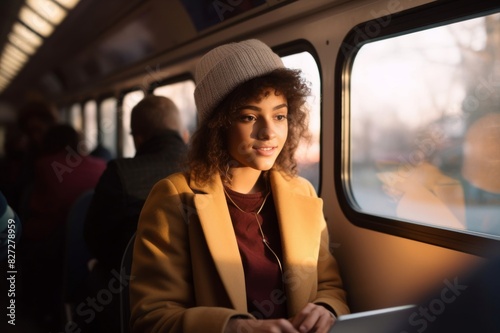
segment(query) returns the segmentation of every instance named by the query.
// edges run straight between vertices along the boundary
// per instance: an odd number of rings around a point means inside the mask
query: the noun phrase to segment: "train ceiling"
[[[0,91],[0,101],[17,106],[31,94],[39,94],[50,100],[59,101],[65,96],[85,88],[110,75],[189,41],[224,21],[236,20],[240,17],[247,17],[251,14],[272,8],[295,0],[117,0],[80,0],[73,9],[67,10],[67,15],[47,38],[42,38],[43,42],[14,75],[9,74],[12,80]],[[12,41],[9,36],[14,23],[18,22],[25,27],[30,27],[17,17],[24,5],[31,9],[35,3],[65,2],[61,0],[0,0],[0,52]],[[14,45],[17,53],[21,49],[18,45]],[[0,72],[5,72],[5,67]]]

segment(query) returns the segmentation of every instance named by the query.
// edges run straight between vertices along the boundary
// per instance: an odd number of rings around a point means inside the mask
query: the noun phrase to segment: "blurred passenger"
[[[30,101],[20,108],[18,115],[17,124],[24,138],[20,138],[18,142],[23,144],[12,148],[17,149],[16,154],[22,154],[22,162],[15,181],[15,191],[12,193],[5,193],[7,199],[23,220],[25,220],[25,214],[29,209],[26,201],[33,186],[35,163],[36,159],[40,156],[42,148],[44,136],[49,129],[58,123],[59,118],[55,108],[51,104],[39,99],[35,99]]]
[[[46,133],[50,128],[58,123],[59,118],[55,108],[49,103],[39,100],[36,100],[29,102],[20,109],[19,112],[18,122],[21,129],[28,137],[28,149],[32,152],[37,155],[41,152],[43,145],[43,141]]]
[[[136,229],[140,212],[151,189],[156,182],[175,172],[179,171],[188,148],[182,138],[185,133],[177,106],[168,98],[153,95],[146,97],[133,108],[131,114],[131,128],[136,154],[133,158],[122,158],[113,160],[109,163],[96,188],[87,216],[85,226],[85,238],[92,253],[98,261],[93,277],[99,276],[103,284],[96,287],[96,291],[108,285],[109,280],[113,278],[113,271],[119,272],[121,259],[126,246]],[[107,304],[105,309],[97,315],[102,332],[118,332],[120,327],[118,294],[111,303]]]
[[[452,278],[444,280],[442,285],[431,292],[422,299],[413,313],[407,318],[395,330],[386,333],[418,332],[433,333],[469,333],[473,332],[490,333],[500,332],[500,290],[498,283],[500,276],[500,258],[497,253],[491,252],[487,255],[494,256],[479,266],[464,272]]]
[[[17,124],[8,124],[5,129],[5,139],[3,148],[4,154],[0,160],[0,189],[3,193],[8,203],[13,209],[17,210],[21,196],[23,188],[24,175],[22,173],[27,151],[27,147],[28,141],[26,135],[22,132]]]
[[[195,96],[200,122],[191,142],[188,161],[189,171],[172,175],[156,184],[148,197],[140,216],[134,247],[130,285],[132,332],[205,332],[209,333],[238,332],[327,332],[335,321],[335,316],[349,312],[336,260],[329,251],[329,237],[320,199],[310,183],[297,175],[297,166],[294,155],[300,140],[308,137],[308,111],[304,105],[309,89],[298,71],[285,68],[279,56],[258,39],[218,46],[203,57],[197,67]]]
[[[95,187],[106,166],[105,160],[89,156],[79,133],[69,125],[56,125],[48,131],[45,138],[41,156],[36,163],[35,184],[30,200],[30,213],[25,223],[25,237],[32,239],[42,239],[49,236],[59,228],[64,226],[71,204],[83,193]]]
[[[96,157],[103,159],[107,162],[114,158],[113,157],[111,151],[105,147],[102,143],[98,143],[96,147],[90,152],[90,155]]]
[[[32,320],[38,322],[44,329],[51,330],[59,329],[61,306],[61,289],[63,273],[64,243],[66,231],[66,223],[69,210],[75,200],[83,193],[90,189],[94,188],[106,165],[104,160],[88,156],[79,133],[69,125],[55,125],[46,132],[41,149],[41,156],[37,159],[35,167],[35,179],[33,189],[29,198],[29,213],[23,221],[23,240],[21,244],[22,276],[24,305],[29,306],[28,313]]]

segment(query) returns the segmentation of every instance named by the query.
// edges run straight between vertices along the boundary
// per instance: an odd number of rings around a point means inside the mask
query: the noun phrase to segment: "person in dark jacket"
[[[112,277],[119,272],[122,255],[128,242],[135,232],[140,212],[151,189],[155,183],[171,174],[180,170],[188,147],[183,139],[185,130],[182,124],[179,111],[175,104],[169,99],[161,96],[150,95],[141,100],[133,109],[131,115],[131,127],[136,153],[133,158],[122,158],[111,160],[108,164],[96,187],[86,218],[84,229],[85,239],[91,253],[97,260],[97,265],[94,269],[104,285],[97,284],[97,291],[107,286]],[[108,320],[98,317],[100,329],[107,332],[119,331],[119,312],[117,308],[120,295],[115,295],[113,301],[103,307],[102,317],[106,317],[107,310],[113,313]]]
[[[18,260],[21,264],[20,269],[20,307],[25,309],[27,320],[40,328],[42,332],[59,331],[62,319],[61,306],[61,300],[63,293],[65,254],[65,248],[69,226],[68,219],[71,208],[81,195],[95,187],[106,166],[106,162],[98,158],[89,156],[82,139],[81,133],[69,124],[57,124],[46,130],[44,134],[38,157],[35,161],[33,186],[26,200],[27,208],[24,215],[20,217],[23,222],[22,238],[16,252]]]

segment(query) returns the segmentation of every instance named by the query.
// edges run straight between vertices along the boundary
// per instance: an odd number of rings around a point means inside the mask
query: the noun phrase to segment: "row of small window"
[[[500,239],[500,47],[500,14],[497,13],[409,33],[366,41],[342,61],[353,65],[340,74],[347,85],[341,87],[340,99],[346,99],[345,109],[335,111],[342,130],[336,132],[335,140],[342,142],[340,156],[335,156],[342,166],[338,172],[341,190],[340,197],[344,197],[350,209],[372,219],[379,216],[388,224],[390,220],[408,222],[408,226],[425,226],[493,239]],[[307,81],[311,83],[311,96],[308,102],[311,111],[310,128],[313,138],[309,146],[302,145],[297,152],[300,174],[310,180],[318,191],[320,182],[320,150],[321,82],[317,63],[311,53],[303,52],[282,58],[288,67],[301,69]],[[122,139],[121,156],[117,150],[116,99],[107,99],[100,104],[100,142],[118,156],[133,157],[134,149],[130,135]],[[185,125],[192,132],[196,125],[196,110],[193,99],[194,84],[191,80],[156,88],[154,94],[167,96],[177,103],[184,116]],[[95,145],[97,141],[96,108],[95,101],[84,104],[83,118],[78,105],[73,108],[71,122],[78,128],[83,128],[88,142]],[[129,133],[130,110],[143,96],[143,91],[133,91],[123,97],[123,133]],[[330,155],[334,145],[327,146]]]
[[[138,102],[144,98],[145,94],[142,90],[134,90],[125,94],[120,102],[122,113],[120,122],[117,110],[119,101],[114,96],[103,100],[97,105],[96,101],[90,100],[83,104],[74,104],[68,111],[66,120],[84,134],[87,150],[92,151],[100,143],[104,148],[108,149],[113,157],[133,157],[135,153],[135,149],[132,138],[130,134],[130,117],[132,109]],[[187,129],[192,133],[196,124],[196,110],[193,98],[194,84],[190,79],[172,84],[159,87],[154,90],[152,94],[168,97],[176,104],[181,112],[183,122]],[[116,124],[121,124],[120,131]],[[122,139],[118,140],[120,134]],[[121,146],[117,143],[121,141]]]
[[[82,104],[75,104],[71,106],[66,114],[66,121],[84,134],[87,148],[90,152],[100,143],[104,148],[108,149],[113,157],[132,157],[136,152],[130,132],[130,116],[132,108],[145,96],[143,90],[135,90],[125,93],[121,101],[122,121],[119,121],[117,107],[119,102],[117,98],[106,98],[97,104],[93,99]],[[304,144],[300,147],[297,154],[299,166],[302,175],[310,180],[318,190],[319,184],[319,159],[320,151],[319,147],[320,113],[319,95],[321,91],[318,66],[310,53],[305,52],[295,54],[283,57],[283,61],[287,67],[301,69],[305,79],[311,83],[312,93],[308,101],[310,112],[310,129],[314,138],[308,145]],[[196,108],[193,95],[195,87],[194,81],[186,80],[171,84],[160,86],[153,90],[153,94],[168,97],[176,104],[181,112],[182,120],[189,133],[193,133],[196,127]],[[116,127],[119,123],[121,128]]]

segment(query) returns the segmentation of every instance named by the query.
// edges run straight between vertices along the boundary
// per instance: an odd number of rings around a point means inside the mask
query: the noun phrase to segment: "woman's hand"
[[[230,319],[225,329],[224,333],[299,333],[289,320],[285,319],[269,319],[265,320],[249,319]]]
[[[302,310],[289,320],[283,319],[270,319],[266,320],[250,319],[238,319],[236,318],[230,319],[225,329],[224,333],[310,333],[327,333],[334,323],[336,319],[331,312],[324,307],[320,305],[309,303]]]
[[[293,326],[298,332],[303,333],[327,333],[334,323],[336,319],[331,312],[324,307],[320,305],[309,303],[298,313],[292,318],[290,320]]]

